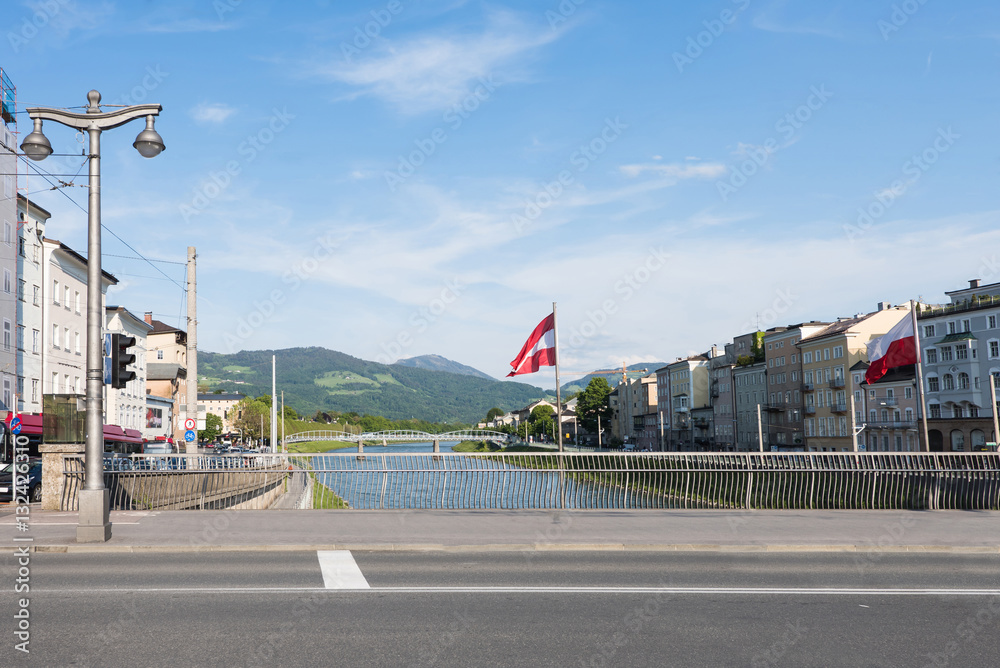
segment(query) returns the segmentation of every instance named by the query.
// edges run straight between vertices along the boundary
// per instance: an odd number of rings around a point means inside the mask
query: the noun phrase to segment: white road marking
[[[357,575],[363,583],[349,586],[339,586],[336,580],[325,588],[309,587],[162,587],[139,588],[135,587],[93,588],[37,589],[38,593],[56,594],[101,592],[110,593],[283,593],[323,592],[334,589],[351,590],[362,590],[372,593],[472,593],[479,594],[486,593],[627,594],[726,595],[759,595],[792,596],[806,595],[835,596],[861,595],[872,596],[1000,596],[1000,589],[890,589],[840,588],[724,588],[702,587],[638,587],[524,586],[456,586],[452,587],[388,586],[371,588],[359,570]],[[0,600],[5,595],[0,592]]]
[[[316,551],[326,589],[370,589],[369,585],[350,551],[344,550],[335,551]]]

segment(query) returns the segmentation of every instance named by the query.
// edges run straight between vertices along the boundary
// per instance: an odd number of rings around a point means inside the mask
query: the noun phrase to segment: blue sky
[[[971,278],[1000,281],[997,181],[1000,5],[982,0],[866,1],[718,0],[709,2],[471,1],[284,2],[221,0],[133,2],[51,0],[11,4],[1,65],[17,87],[19,106],[81,106],[92,87],[109,103],[160,102],[164,109],[156,124],[168,150],[147,161],[130,148],[140,123],[107,132],[103,139],[103,217],[106,225],[147,258],[183,263],[189,244],[199,250],[199,348],[216,352],[315,345],[382,362],[435,352],[502,378],[531,329],[558,303],[564,374],[700,352],[749,329],[870,312],[878,301],[939,300]],[[132,251],[106,233],[104,267],[122,280],[108,301],[184,326],[184,266],[131,261]],[[27,187],[53,215],[46,235],[85,250],[84,188],[39,192],[49,184],[33,175]],[[45,130],[57,152],[76,153],[81,147],[72,132],[49,122]],[[37,166],[52,173],[76,173],[80,159],[53,157]],[[552,387],[550,371],[519,379]]]

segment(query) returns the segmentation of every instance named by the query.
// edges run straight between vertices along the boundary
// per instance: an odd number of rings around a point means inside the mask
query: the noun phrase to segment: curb
[[[610,543],[550,544],[495,544],[473,545],[413,544],[351,544],[228,545],[123,545],[89,544],[37,545],[29,547],[30,553],[172,553],[333,551],[337,550],[387,552],[552,552],[594,551],[695,552],[756,553],[859,553],[864,554],[881,553],[991,554],[1000,554],[1000,546],[981,546],[907,545],[891,546],[781,544],[632,544]],[[4,546],[0,553],[14,553],[17,548]]]

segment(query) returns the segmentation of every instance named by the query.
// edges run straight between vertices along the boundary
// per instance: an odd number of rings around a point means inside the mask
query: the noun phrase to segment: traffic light
[[[135,362],[136,358],[134,354],[129,354],[128,349],[136,344],[136,338],[116,333],[111,335],[111,386],[120,389],[125,388],[128,382],[136,377],[136,373],[126,368]]]

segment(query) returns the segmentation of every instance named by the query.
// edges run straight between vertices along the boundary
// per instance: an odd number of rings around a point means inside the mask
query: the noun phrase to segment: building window
[[[941,416],[940,404],[930,404],[930,417],[934,419],[939,419]]]
[[[963,344],[955,347],[955,356],[956,360],[963,360],[968,359],[968,347]]]
[[[959,389],[969,389],[969,375],[963,372],[958,374],[958,385]]]
[[[944,347],[940,348],[940,358],[941,362],[952,361],[953,358],[952,353],[952,349],[949,345]]]
[[[1000,341],[996,340],[992,340],[988,342],[989,348],[989,359],[995,359],[1000,358]]]
[[[3,285],[3,289],[6,294],[10,294],[13,288],[12,285],[12,275],[9,269],[4,268]]]
[[[931,325],[925,325],[924,330],[924,338],[930,338],[934,337],[935,328],[933,324]]]
[[[17,294],[17,299],[23,302],[25,299],[25,292],[26,282],[22,279],[18,279]]]
[[[940,390],[939,383],[939,378],[935,376],[931,376],[927,378],[928,386],[928,392],[937,392]]]
[[[64,302],[65,308],[70,309],[72,306],[70,299],[70,286],[64,286]]]
[[[75,354],[81,354],[81,337],[79,332],[74,332],[75,346]]]
[[[52,335],[52,344],[53,348],[59,348],[59,327],[57,324],[53,324]],[[55,392],[55,389],[52,390]]]
[[[157,350],[157,360],[163,360],[164,356],[164,354],[163,350]]]
[[[930,348],[925,351],[925,359],[926,363],[937,363],[937,352],[936,348]]]
[[[957,430],[952,430],[950,435],[951,439],[951,446],[953,451],[960,451],[964,450],[965,439],[963,431]]]
[[[833,348],[833,358],[838,359],[843,357],[843,346],[837,346]]]
[[[40,344],[40,330],[36,329],[32,329],[32,354],[39,354]]]
[[[25,246],[26,241],[24,237],[19,237],[18,248],[18,254],[22,257],[26,257]]]
[[[988,329],[997,329],[997,315],[989,315],[988,318]]]
[[[948,330],[948,334],[955,334],[956,332],[956,323],[954,322],[949,322],[948,324],[947,322]]]
[[[11,223],[5,219],[4,224],[4,243],[9,246],[11,246],[13,242],[13,229]],[[7,403],[9,406],[9,402],[4,402]]]
[[[66,351],[70,350],[71,341],[70,336],[70,330],[68,327],[64,329],[64,343]]]
[[[40,286],[36,285],[33,285],[33,306],[40,306]]]
[[[904,388],[904,398],[907,399],[911,399],[912,397],[912,390],[913,388],[908,386]]]
[[[962,324],[962,331],[965,332],[970,332],[971,330],[971,320],[967,319],[963,319]]]
[[[953,375],[949,374],[945,374],[942,378],[943,388],[946,391],[954,390],[955,388]]]
[[[31,384],[32,382],[32,391],[31,396],[32,394],[31,402],[38,402],[38,383],[39,383],[38,379],[32,379]]]
[[[23,351],[24,349],[24,331],[25,329],[23,325],[17,325],[16,332],[16,345],[18,350]]]
[[[6,351],[10,351],[12,346],[12,324],[10,320],[4,317],[3,322],[3,349]]]
[[[54,279],[53,284],[53,297],[52,295],[53,304],[59,305],[60,286],[58,281]]]
[[[75,307],[75,311],[77,314],[81,313],[81,293],[77,290],[75,293],[75,301],[74,299]]]

